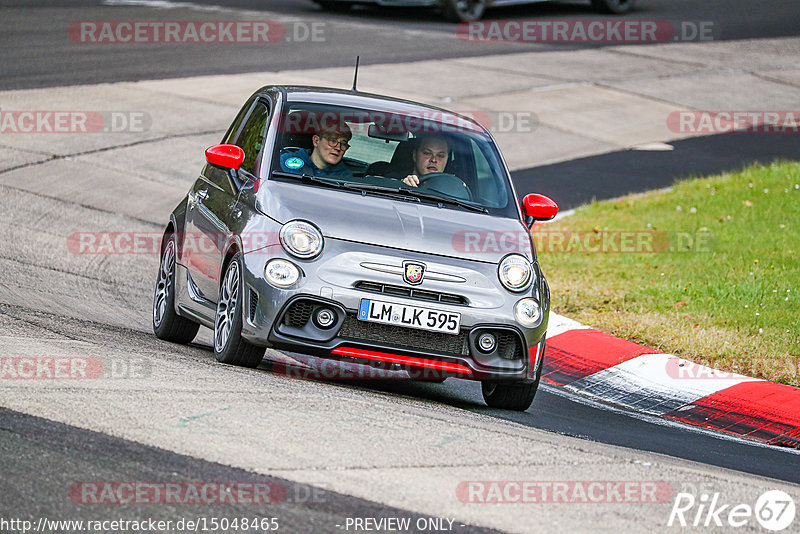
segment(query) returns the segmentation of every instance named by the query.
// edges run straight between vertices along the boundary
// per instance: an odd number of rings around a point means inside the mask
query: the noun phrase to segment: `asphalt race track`
[[[16,450],[25,451],[25,458],[36,458],[36,465],[19,462],[4,465],[3,495],[5,508],[23,510],[30,514],[54,518],[59,515],[78,519],[67,506],[55,504],[63,500],[65,489],[72,485],[71,474],[76,472],[85,473],[104,480],[156,480],[166,482],[177,482],[193,479],[259,484],[282,489],[284,498],[269,509],[268,513],[260,510],[254,515],[247,503],[235,506],[225,503],[214,506],[161,506],[153,513],[148,505],[128,505],[119,511],[127,517],[148,517],[165,522],[178,516],[195,517],[232,517],[236,515],[259,519],[278,517],[280,528],[293,532],[312,532],[327,531],[341,522],[343,510],[354,517],[408,517],[414,524],[431,518],[302,484],[248,472],[142,445],[132,442],[5,410],[0,410],[0,421],[4,434],[4,444]],[[20,485],[11,483],[11,479],[25,478],[23,487],[36,494],[36,502],[30,502],[20,491]],[[490,530],[458,524],[459,532],[490,532]],[[89,511],[81,518],[103,520],[106,514]]]
[[[334,67],[352,65],[356,55],[361,55],[364,65],[453,57],[499,54],[528,50],[571,49],[597,45],[530,43],[474,43],[450,39],[455,27],[442,22],[436,11],[421,9],[360,9],[350,15],[324,13],[308,0],[239,0],[224,3],[213,0],[161,2],[169,9],[144,8],[159,3],[146,0],[60,0],[57,10],[48,0],[2,0],[4,30],[0,40],[4,52],[0,60],[0,89],[36,87],[182,76],[306,68]],[[331,36],[324,42],[304,41],[301,46],[291,42],[273,43],[267,51],[260,45],[241,45],[227,49],[200,44],[179,49],[161,44],[149,44],[146,55],[140,55],[138,47],[123,44],[102,48],[76,43],[64,43],[63,35],[52,28],[78,21],[101,21],[109,19],[109,8],[114,7],[114,20],[219,20],[219,11],[202,9],[222,4],[244,10],[231,19],[263,18],[266,11],[270,20],[309,24],[326,22]],[[636,19],[676,21],[710,21],[716,24],[715,38],[732,39],[791,36],[797,34],[797,9],[795,0],[770,0],[769,9],[754,9],[752,3],[745,0],[716,0],[710,3],[687,0],[640,0]],[[578,20],[597,17],[586,3],[573,2],[534,5],[491,10],[488,19]],[[215,61],[209,61],[209,51],[214,53]]]
[[[23,532],[22,526],[2,521],[27,520],[44,532],[88,531],[75,526],[56,526],[39,520],[185,520],[183,525],[141,532],[204,531],[185,524],[218,518],[259,520],[259,529],[212,527],[206,532],[267,532],[274,517],[281,532],[662,532],[680,528],[668,525],[677,494],[753,507],[765,490],[784,490],[800,506],[800,453],[645,417],[543,385],[530,409],[523,413],[489,409],[482,400],[479,383],[300,379],[266,360],[256,370],[225,366],[214,361],[210,332],[202,329],[195,342],[183,347],[156,340],[150,325],[152,287],[158,264],[156,254],[84,255],[67,253],[64,238],[86,230],[160,232],[171,208],[180,200],[202,162],[202,148],[217,142],[242,99],[262,82],[277,72],[299,80],[305,72],[340,79],[356,54],[383,74],[397,67],[400,80],[410,80],[421,60],[450,69],[472,65],[463,58],[503,59],[516,52],[593,54],[598,45],[531,43],[466,43],[453,38],[454,29],[429,10],[360,8],[348,14],[325,14],[308,1],[200,0],[189,2],[123,0],[46,2],[1,0],[0,109],[62,109],[96,99],[109,109],[159,109],[151,132],[80,138],[0,135],[0,269],[0,358],[78,356],[103,363],[104,372],[97,380],[51,381],[0,380],[0,533]],[[553,196],[565,210],[586,201],[668,186],[677,178],[738,168],[747,162],[800,158],[798,134],[726,135],[672,139],[670,151],[633,150],[602,140],[567,157],[549,146],[545,164],[524,163],[525,147],[514,146],[512,174],[518,192],[539,191]],[[765,97],[788,109],[800,108],[797,45],[800,17],[796,0],[773,0],[767,7],[738,0],[708,2],[639,0],[638,19],[713,21],[719,30],[716,46],[738,46],[742,40],[770,38],[769,45],[740,45],[752,52],[786,50],[783,77],[759,75],[780,87]],[[68,41],[65,28],[75,21],[130,20],[245,20],[259,17],[297,25],[326,24],[327,41],[253,46],[148,44],[95,47]],[[589,502],[576,497],[518,504],[477,502],[467,498],[463,485],[478,481],[568,482],[582,488],[611,481],[634,489],[630,497]],[[273,498],[254,504],[250,501],[189,503],[161,498],[95,503],[93,489],[137,483],[198,487],[210,482],[268,487]],[[488,19],[581,20],[596,17],[585,4],[571,2],[498,9],[488,13]],[[686,514],[690,531],[765,532],[756,517],[737,529],[701,524],[707,518],[696,507]],[[687,69],[687,76],[738,76],[741,67],[701,67],[683,57],[655,60]],[[624,64],[645,55],[632,45],[607,53]],[[654,500],[635,495],[643,483],[663,488]],[[510,69],[497,83],[520,83]],[[127,532],[135,529],[107,526],[94,532]],[[305,357],[268,350],[268,358]],[[713,49],[723,57],[743,48]],[[621,101],[634,95],[612,87]],[[397,529],[397,520],[409,520],[410,528]],[[594,85],[569,81],[579,91]]]

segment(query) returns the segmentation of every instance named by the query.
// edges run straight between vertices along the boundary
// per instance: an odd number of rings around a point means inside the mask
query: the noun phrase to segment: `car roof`
[[[466,126],[476,132],[486,132],[485,128],[472,118],[449,110],[412,101],[371,93],[333,88],[312,86],[264,86],[257,93],[264,93],[279,91],[283,94],[287,102],[301,102],[333,105],[403,114],[417,114],[424,116],[432,115],[435,120],[448,122],[457,118],[460,127]]]

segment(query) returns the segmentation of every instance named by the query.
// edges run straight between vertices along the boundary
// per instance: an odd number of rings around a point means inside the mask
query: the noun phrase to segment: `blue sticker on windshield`
[[[298,169],[303,167],[304,163],[302,159],[297,157],[290,157],[285,162],[286,167],[293,169]]]

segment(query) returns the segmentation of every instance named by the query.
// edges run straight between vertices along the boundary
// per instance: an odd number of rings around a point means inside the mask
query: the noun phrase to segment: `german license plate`
[[[421,307],[384,302],[361,298],[358,319],[365,321],[406,327],[451,334],[458,334],[460,325],[460,313],[448,312]]]

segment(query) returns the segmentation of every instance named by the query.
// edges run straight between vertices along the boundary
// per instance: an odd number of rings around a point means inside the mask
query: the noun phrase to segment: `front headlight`
[[[517,302],[514,307],[515,319],[524,327],[533,327],[538,323],[541,317],[541,308],[538,302],[532,298],[526,298]]]
[[[281,229],[280,234],[280,240],[285,250],[292,255],[304,259],[310,259],[315,257],[321,253],[323,246],[323,237],[321,233],[314,225],[309,222],[300,220],[295,220],[286,223]]]
[[[498,275],[502,285],[511,291],[517,292],[525,290],[531,283],[533,276],[533,270],[531,264],[524,256],[517,254],[510,254],[501,261],[498,270]]]

